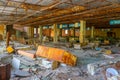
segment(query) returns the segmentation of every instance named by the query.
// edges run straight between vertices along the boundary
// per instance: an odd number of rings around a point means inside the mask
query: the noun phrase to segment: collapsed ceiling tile
[[[41,0],[26,0],[25,3],[36,4]]]

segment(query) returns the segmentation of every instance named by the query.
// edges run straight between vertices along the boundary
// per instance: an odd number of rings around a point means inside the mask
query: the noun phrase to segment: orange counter
[[[54,60],[60,62],[64,63],[71,66],[75,66],[76,64],[77,57],[69,52],[61,49],[49,47],[43,46],[39,46],[36,53],[36,56],[40,56],[43,57]]]

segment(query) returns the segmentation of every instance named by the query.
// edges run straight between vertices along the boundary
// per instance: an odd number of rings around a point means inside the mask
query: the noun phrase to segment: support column
[[[28,34],[30,38],[33,38],[34,36],[34,28],[33,27],[29,27],[29,31]]]
[[[80,22],[80,34],[79,39],[80,43],[84,43],[85,42],[86,30],[86,21],[82,20]]]
[[[19,38],[20,36],[20,31],[16,30],[16,37]]]
[[[6,29],[6,25],[4,25],[4,30],[3,39],[6,39],[7,30]]]
[[[38,37],[38,26],[36,29],[36,37]]]
[[[43,33],[42,35],[43,27],[41,26],[39,26],[39,31],[40,29],[39,35],[39,39],[41,43],[42,41]]]
[[[60,24],[60,32],[59,34],[62,38],[62,24]]]
[[[31,27],[31,38],[34,38],[34,27]]]
[[[58,42],[58,38],[57,31],[57,24],[53,24],[54,34],[53,41],[54,43]]]
[[[91,37],[93,40],[94,36],[94,26],[92,26],[91,31]]]
[[[6,47],[10,46],[9,45],[10,37],[10,32],[7,32],[7,34],[6,39],[7,37],[6,42]]]
[[[30,39],[31,37],[31,27],[29,27],[28,30],[28,35]]]

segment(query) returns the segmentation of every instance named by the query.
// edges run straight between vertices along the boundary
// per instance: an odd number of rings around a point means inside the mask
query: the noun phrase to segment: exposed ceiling
[[[120,19],[120,0],[0,0],[0,23],[3,24],[18,24],[31,26],[46,25],[52,24],[55,23],[59,23],[57,24],[64,23],[71,23],[78,22],[81,20],[86,20],[88,25],[91,26],[91,25],[98,26],[109,25],[109,20],[114,19]]]

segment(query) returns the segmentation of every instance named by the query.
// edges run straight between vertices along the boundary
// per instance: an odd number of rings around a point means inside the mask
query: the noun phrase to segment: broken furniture
[[[10,79],[11,71],[11,65],[10,64],[6,64],[0,63],[0,80],[9,80]]]

